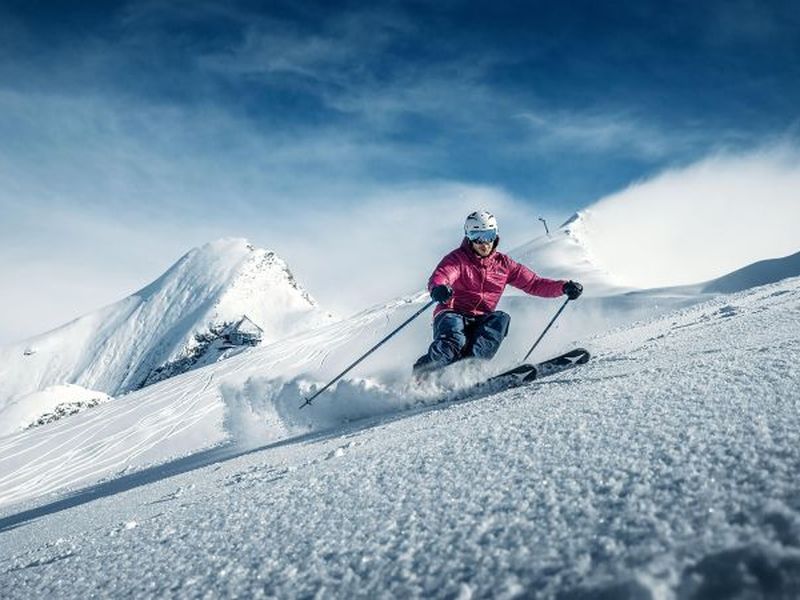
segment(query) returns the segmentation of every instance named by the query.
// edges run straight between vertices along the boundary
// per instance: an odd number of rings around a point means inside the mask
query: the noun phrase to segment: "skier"
[[[460,246],[445,256],[438,265],[429,279],[428,286],[432,299],[439,303],[434,311],[433,332],[434,339],[426,354],[419,358],[413,366],[414,376],[419,378],[430,372],[464,358],[473,357],[488,360],[495,355],[508,332],[510,317],[506,312],[495,310],[506,285],[511,285],[532,295],[553,298],[566,294],[572,301],[581,295],[583,288],[578,282],[542,278],[529,269],[496,250],[499,243],[497,222],[494,216],[485,210],[469,214],[464,225],[465,236]]]

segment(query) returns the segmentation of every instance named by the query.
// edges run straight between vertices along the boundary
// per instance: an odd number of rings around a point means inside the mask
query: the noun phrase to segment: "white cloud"
[[[401,35],[406,35],[414,31],[413,23],[401,13],[385,7],[378,9],[361,9],[336,13],[326,19],[317,20],[312,27],[274,18],[252,15],[238,15],[243,34],[241,42],[226,49],[205,54],[198,58],[199,64],[220,73],[235,76],[269,76],[273,74],[293,74],[321,82],[339,84],[352,83],[354,79],[370,79],[374,76],[364,65],[380,54]]]
[[[380,161],[413,172],[437,150],[417,147],[412,153],[391,143],[360,138],[358,132],[324,127],[293,135],[252,131],[250,124],[217,107],[205,105],[179,108],[90,93],[77,95],[0,91],[0,126],[10,134],[0,143],[0,278],[9,283],[0,301],[0,343],[41,332],[126,295],[152,280],[189,248],[222,236],[242,236],[285,255],[301,281],[326,305],[344,314],[422,287],[437,259],[460,241],[460,225],[466,213],[481,206],[495,210],[504,222],[504,243],[512,244],[523,223],[531,223],[534,234],[520,233],[516,243],[538,234],[540,226],[531,207],[494,188],[447,183],[382,184],[370,171]]]
[[[459,245],[463,237],[463,222],[468,213],[482,208],[492,211],[500,222],[502,246],[507,250],[544,233],[533,205],[518,200],[498,189],[444,182],[439,184],[420,184],[374,189],[350,204],[338,207],[333,203],[327,207],[293,216],[285,234],[275,234],[275,250],[284,254],[302,281],[307,281],[324,306],[346,313],[423,289],[434,267],[445,254]]]
[[[505,249],[541,234],[541,225],[531,207],[494,188],[443,182],[394,186],[371,184],[322,190],[309,188],[307,202],[296,199],[261,208],[253,205],[241,209],[213,191],[198,198],[199,208],[183,217],[172,208],[161,213],[152,209],[114,213],[80,201],[80,197],[67,194],[65,203],[53,204],[37,199],[15,208],[10,197],[0,194],[0,202],[9,218],[0,223],[4,251],[0,255],[0,279],[8,283],[0,300],[0,343],[35,335],[125,296],[153,280],[191,247],[225,236],[248,237],[254,244],[274,250],[288,261],[299,281],[327,308],[345,315],[423,288],[433,267],[443,254],[460,243],[463,220],[468,212],[485,207],[499,215]],[[564,216],[545,215],[553,222]]]
[[[0,257],[0,281],[4,281],[3,292],[0,296],[0,344],[32,336],[61,325],[83,314],[121,299],[151,282],[191,247],[221,236],[215,227],[193,224],[183,230],[171,220],[104,217],[85,207],[77,206],[60,208],[28,205],[25,219],[16,214],[13,221],[0,221],[0,238],[3,242]]]
[[[628,156],[643,156],[653,159],[663,158],[672,154],[677,150],[688,147],[691,140],[684,134],[678,135],[670,135],[642,119],[626,113],[566,112],[537,111],[520,113],[514,116],[529,125],[535,137],[534,144],[545,147],[576,147],[598,153],[612,151],[619,155]]]

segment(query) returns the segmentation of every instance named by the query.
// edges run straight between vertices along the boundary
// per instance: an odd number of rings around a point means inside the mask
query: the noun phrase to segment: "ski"
[[[464,398],[483,393],[494,393],[525,385],[556,374],[586,363],[590,359],[591,355],[586,349],[578,348],[552,358],[535,364],[523,364],[492,377],[458,394],[459,398]]]
[[[585,363],[590,359],[590,353],[586,350],[582,348],[577,348],[558,356],[536,364],[524,364],[505,372],[490,378],[489,381],[498,380],[509,380],[520,383],[526,383],[552,375]]]

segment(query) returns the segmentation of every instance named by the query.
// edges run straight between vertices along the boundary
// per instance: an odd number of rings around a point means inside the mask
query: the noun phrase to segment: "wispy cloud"
[[[535,143],[546,149],[562,148],[568,146],[591,152],[613,152],[619,155],[643,155],[651,159],[662,159],[673,155],[690,145],[691,140],[689,135],[670,135],[641,118],[621,113],[601,114],[590,112],[582,113],[554,112],[544,111],[540,113],[524,112],[514,116],[528,125],[536,139]]]
[[[237,43],[223,49],[216,49],[199,57],[199,65],[227,75],[246,76],[282,74],[299,75],[306,79],[329,85],[342,85],[379,77],[371,68],[376,59],[402,38],[415,34],[413,23],[404,13],[392,9],[378,7],[339,12],[322,18],[299,22],[276,18],[242,18],[242,36]]]
[[[792,2],[779,2],[765,3],[752,0],[735,0],[733,1],[710,5],[707,9],[710,18],[706,20],[706,29],[705,36],[710,44],[725,47],[730,47],[740,43],[759,45],[769,44],[796,36],[797,28],[800,24],[800,14]]]
[[[500,222],[502,244],[507,250],[543,233],[536,208],[498,189],[445,182],[435,183],[426,182],[371,190],[358,197],[356,204],[340,209],[334,204],[298,219],[289,226],[289,235],[276,235],[275,242],[301,275],[316,285],[317,294],[325,305],[344,313],[423,289],[431,272],[443,255],[459,245],[463,237],[463,222],[468,213],[483,208],[492,211]]]

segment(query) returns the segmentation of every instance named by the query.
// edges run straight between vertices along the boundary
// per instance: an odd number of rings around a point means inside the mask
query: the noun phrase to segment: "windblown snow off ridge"
[[[583,233],[580,238],[595,265],[612,273],[615,283],[641,289],[692,284],[717,278],[751,263],[791,254],[800,250],[795,223],[800,222],[800,204],[797,193],[800,183],[800,159],[795,151],[778,151],[739,156],[723,156],[713,157],[681,169],[671,170],[600,200],[581,212]]]
[[[524,245],[512,254],[542,275],[583,281],[590,295],[607,295],[634,289],[640,290],[692,285],[715,279],[754,263],[797,253],[800,247],[795,223],[800,222],[800,202],[796,191],[800,188],[800,160],[796,152],[786,152],[712,157],[687,167],[666,172],[599,200],[574,215],[561,227]],[[777,279],[759,280],[756,276],[750,285],[763,284]],[[765,275],[763,266],[756,269],[759,276]]]

